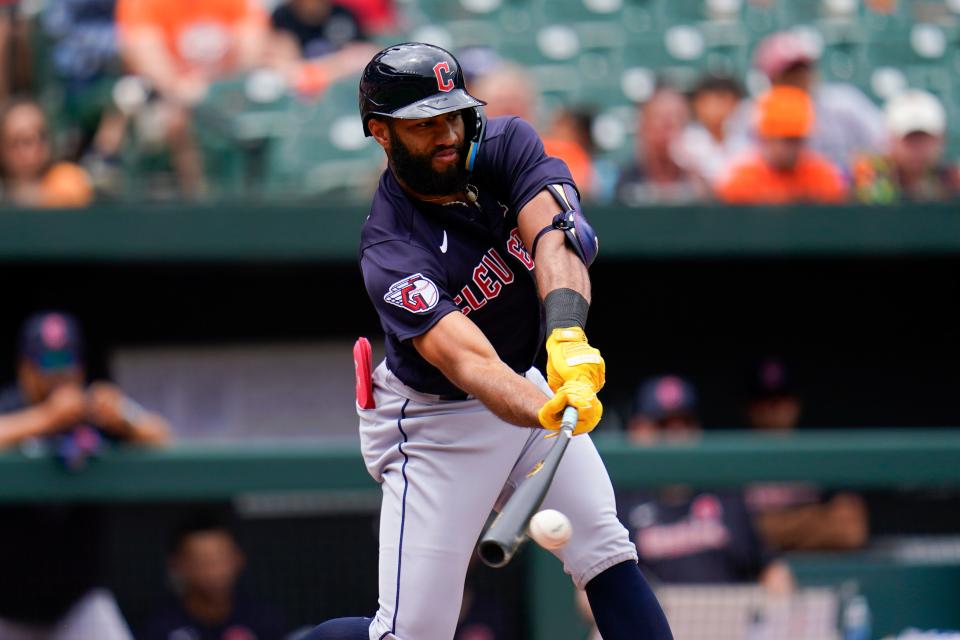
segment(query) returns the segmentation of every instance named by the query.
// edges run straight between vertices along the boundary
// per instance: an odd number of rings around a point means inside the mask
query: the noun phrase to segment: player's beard
[[[442,151],[449,147],[435,149],[428,154],[421,155],[415,154],[402,142],[391,128],[389,132],[391,144],[390,159],[395,174],[414,192],[424,195],[449,195],[463,192],[466,186],[469,173],[463,165],[469,142],[465,140],[455,147],[458,152],[458,161],[450,165],[443,171],[436,171],[433,167],[433,157],[435,153]]]

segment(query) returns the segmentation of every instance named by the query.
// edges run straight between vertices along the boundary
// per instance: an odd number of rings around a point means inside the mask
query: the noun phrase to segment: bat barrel
[[[489,566],[496,568],[505,566],[511,559],[525,539],[529,520],[541,505],[567,445],[578,418],[577,409],[568,406],[564,413],[559,438],[546,457],[538,471],[523,481],[481,538],[478,549],[480,559]]]

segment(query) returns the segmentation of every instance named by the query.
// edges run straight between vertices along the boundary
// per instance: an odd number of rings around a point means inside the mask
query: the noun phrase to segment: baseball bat
[[[571,438],[578,419],[578,412],[576,408],[567,406],[563,414],[559,436],[543,461],[531,471],[526,480],[522,482],[481,537],[478,550],[479,557],[487,565],[496,568],[506,566],[526,537],[526,533],[530,519],[538,511],[549,488],[567,446]]]

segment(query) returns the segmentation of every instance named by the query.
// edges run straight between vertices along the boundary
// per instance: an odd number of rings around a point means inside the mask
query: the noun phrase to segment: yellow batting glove
[[[588,382],[595,392],[599,392],[605,384],[605,363],[598,350],[589,345],[583,330],[578,327],[554,329],[546,342],[547,358],[547,381],[552,390],[556,391],[566,382],[573,380],[580,380]]]
[[[572,434],[576,435],[588,433],[594,429],[602,417],[603,407],[592,387],[587,381],[573,380],[563,384],[557,391],[553,398],[547,401],[541,408],[538,414],[539,421],[542,427],[550,430],[557,431],[561,428],[562,414],[567,406],[572,406],[578,409],[578,421]]]

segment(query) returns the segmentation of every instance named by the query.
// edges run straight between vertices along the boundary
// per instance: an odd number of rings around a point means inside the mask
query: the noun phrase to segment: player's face
[[[32,404],[44,401],[58,386],[69,385],[83,386],[85,378],[84,370],[79,367],[68,367],[55,370],[45,371],[27,359],[23,359],[18,365],[18,384],[24,394],[26,400]]]
[[[794,396],[784,395],[757,399],[750,403],[748,410],[748,420],[753,428],[772,431],[788,431],[795,428],[799,420],[801,408],[799,399]]]
[[[701,122],[709,131],[722,131],[724,124],[736,108],[739,102],[738,96],[730,91],[720,91],[710,90],[702,92],[693,99],[692,108],[697,120]]]
[[[467,172],[464,165],[467,148],[462,112],[458,111],[430,118],[411,120],[392,120],[389,124],[389,138],[387,150],[393,168],[399,178],[412,190],[422,195],[450,195],[462,191],[466,183]]]
[[[785,69],[779,76],[774,79],[774,84],[793,86],[809,92],[813,86],[816,76],[815,70],[811,63],[805,62],[799,62]]]
[[[212,530],[192,533],[184,539],[179,550],[172,560],[171,568],[188,592],[214,598],[228,597],[232,592],[243,565],[243,556],[230,535],[225,532]]]

